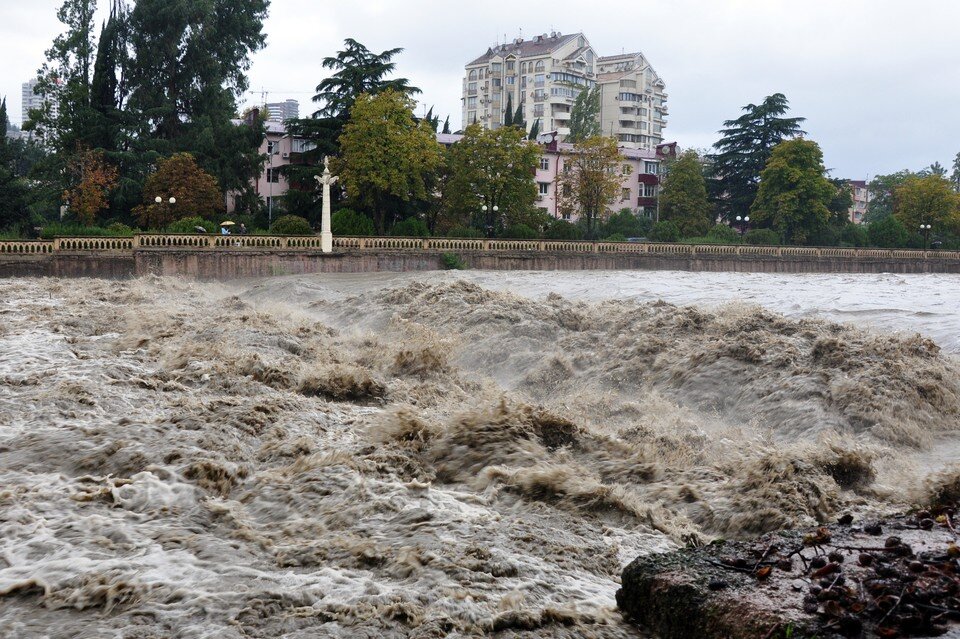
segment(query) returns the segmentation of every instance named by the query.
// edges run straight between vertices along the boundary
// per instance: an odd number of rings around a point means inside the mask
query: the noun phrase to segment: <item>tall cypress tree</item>
[[[0,125],[2,132],[0,139],[0,230],[20,225],[26,221],[22,214],[24,190],[22,182],[17,179],[10,167],[11,161],[9,142],[6,136],[8,124],[6,96],[0,102]]]
[[[505,110],[504,111],[504,120],[503,125],[506,127],[513,126],[514,124],[513,117],[514,115],[512,98],[512,94],[508,94],[508,97]]]
[[[751,104],[743,107],[744,114],[735,120],[726,121],[720,133],[722,137],[714,146],[718,153],[711,156],[713,167],[713,178],[711,188],[720,213],[728,220],[738,215],[744,216],[749,215],[758,191],[761,173],[765,168],[774,147],[782,141],[805,133],[799,126],[806,118],[796,117],[790,118],[782,117],[789,109],[788,99],[782,94],[778,93],[765,98],[760,105]]]

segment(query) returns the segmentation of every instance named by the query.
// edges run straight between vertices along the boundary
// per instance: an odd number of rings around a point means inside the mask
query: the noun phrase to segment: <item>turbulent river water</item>
[[[954,276],[800,276],[618,272],[586,273],[464,273],[297,276],[227,284],[148,278],[129,282],[41,279],[0,280],[0,636],[33,638],[458,637],[639,637],[613,607],[619,572],[634,557],[721,537],[735,538],[832,519],[844,511],[863,516],[898,510],[957,477],[960,446],[960,286]]]

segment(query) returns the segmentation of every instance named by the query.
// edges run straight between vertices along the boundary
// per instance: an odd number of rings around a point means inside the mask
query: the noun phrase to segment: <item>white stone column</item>
[[[331,213],[330,186],[338,181],[338,176],[332,176],[329,167],[329,157],[324,157],[324,171],[322,175],[314,177],[322,186],[322,196],[321,247],[322,252],[327,253],[332,253],[332,242],[333,238],[331,224]]]

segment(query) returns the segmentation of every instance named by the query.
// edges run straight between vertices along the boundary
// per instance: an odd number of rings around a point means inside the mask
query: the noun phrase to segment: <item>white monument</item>
[[[322,176],[315,176],[315,179],[323,186],[322,193],[323,198],[322,207],[321,234],[321,252],[328,253],[332,252],[331,206],[330,197],[330,186],[337,182],[339,176],[332,176],[329,167],[329,157],[325,156],[324,161],[324,171]]]

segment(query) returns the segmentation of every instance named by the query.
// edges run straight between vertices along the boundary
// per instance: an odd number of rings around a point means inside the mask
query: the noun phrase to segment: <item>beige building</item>
[[[490,48],[484,55],[466,65],[463,83],[462,114],[464,128],[475,121],[487,129],[496,129],[504,123],[508,104],[514,113],[519,106],[528,130],[539,120],[541,131],[557,131],[561,138],[569,134],[571,112],[574,102],[581,91],[601,85],[600,123],[603,134],[616,138],[622,147],[653,150],[662,143],[667,111],[665,85],[640,52],[607,57],[599,57],[582,33],[564,35],[555,32]]]

